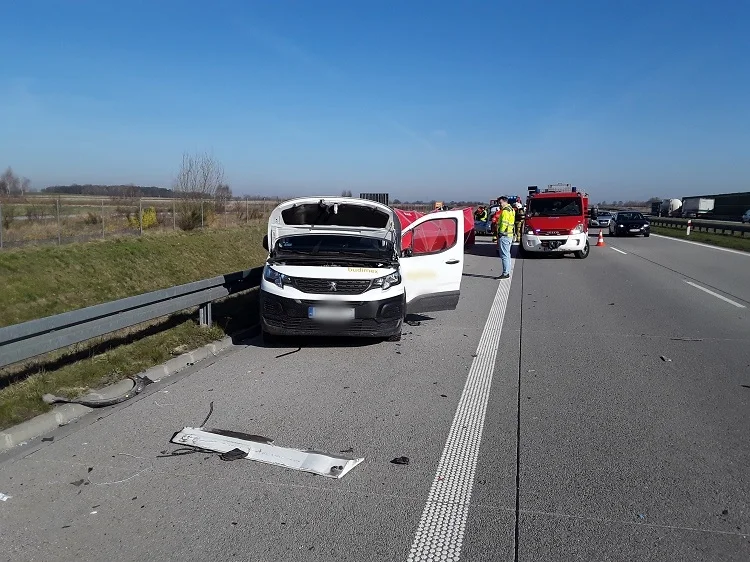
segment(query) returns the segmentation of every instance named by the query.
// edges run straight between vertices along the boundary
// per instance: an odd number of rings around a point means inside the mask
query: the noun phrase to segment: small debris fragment
[[[90,473],[93,471],[93,467],[88,467],[87,472]]]
[[[70,528],[70,525],[66,525],[61,528],[63,529]]]
[[[446,398],[447,396],[446,394],[442,394],[439,396]]]
[[[72,485],[79,487],[88,481],[84,480],[86,479],[82,479],[69,483]]]
[[[91,515],[96,514],[97,514],[97,511],[93,511],[89,514],[93,514]]]
[[[661,360],[665,362],[671,362],[672,360],[662,355],[661,357],[660,355]]]
[[[408,457],[404,456],[395,458],[391,461],[390,462],[394,464],[403,465],[408,465],[410,461]]]
[[[645,515],[643,514],[638,514],[638,518],[641,519],[645,519]]]
[[[2,501],[4,502],[13,497],[2,493],[0,493],[0,501]]]
[[[615,305],[615,303],[613,302],[608,304],[611,306]]]
[[[236,523],[238,522],[234,521],[230,523],[232,524],[231,525],[235,526],[238,524]]]
[[[407,325],[412,326],[419,326],[421,325],[421,321],[419,321],[407,320],[406,323]]]
[[[137,496],[136,496],[132,498],[131,501],[133,501],[137,499]]]
[[[298,349],[285,353],[281,354],[275,357],[276,359],[280,358],[299,352],[301,349],[301,347],[296,348]]]
[[[340,453],[353,453],[354,451],[355,450],[351,447],[348,448],[340,451]]]
[[[248,457],[246,452],[238,448],[235,448],[231,450],[220,455],[220,459],[223,461],[232,461]]]
[[[54,437],[45,437],[40,440],[43,442],[52,442],[54,441]]]
[[[728,511],[729,510],[725,509],[722,511],[722,515],[728,515]]]

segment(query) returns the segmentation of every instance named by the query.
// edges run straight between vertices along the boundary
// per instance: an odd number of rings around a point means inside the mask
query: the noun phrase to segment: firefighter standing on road
[[[522,203],[519,200],[515,205],[516,208],[515,213],[515,229],[514,242],[520,242],[521,240],[523,224],[525,218],[525,214]]]

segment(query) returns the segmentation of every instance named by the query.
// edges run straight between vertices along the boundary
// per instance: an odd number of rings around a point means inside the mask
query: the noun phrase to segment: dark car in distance
[[[613,215],[609,225],[609,235],[614,236],[633,236],[642,235],[646,237],[650,236],[650,223],[642,213],[633,211],[618,211]]]

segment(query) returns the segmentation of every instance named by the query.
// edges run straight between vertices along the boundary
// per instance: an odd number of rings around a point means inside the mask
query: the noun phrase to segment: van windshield
[[[285,236],[278,240],[275,245],[274,257],[278,258],[299,257],[314,257],[329,258],[334,257],[348,259],[384,262],[390,262],[394,260],[394,246],[392,242],[381,238],[346,235],[314,234]]]
[[[569,216],[580,216],[582,212],[579,198],[574,198],[569,197],[565,198],[537,198],[529,200],[527,215],[534,217]]]

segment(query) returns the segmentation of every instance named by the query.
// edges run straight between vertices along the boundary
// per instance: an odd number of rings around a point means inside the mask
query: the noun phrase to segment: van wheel
[[[574,253],[575,257],[578,259],[584,259],[589,256],[590,248],[588,241],[587,240],[583,250],[575,252]]]
[[[388,337],[387,340],[389,342],[396,342],[401,341],[402,333],[400,330],[399,332]]]

